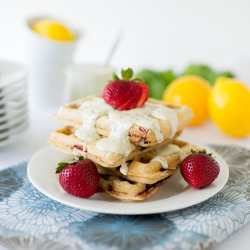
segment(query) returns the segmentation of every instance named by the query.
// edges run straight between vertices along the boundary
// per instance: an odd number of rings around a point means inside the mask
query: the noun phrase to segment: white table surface
[[[61,126],[55,121],[49,117],[55,113],[57,109],[55,106],[50,108],[36,109],[30,110],[30,126],[26,133],[16,141],[6,146],[0,147],[0,170],[23,161],[28,161],[36,151],[47,145],[46,140],[52,131]],[[228,136],[222,133],[211,121],[207,121],[202,125],[198,127],[189,127],[184,130],[183,136],[194,139],[196,141],[204,143],[225,144],[242,146],[250,149],[250,137],[242,139],[236,139]],[[233,250],[250,249],[250,223],[244,227],[214,248],[218,250]]]

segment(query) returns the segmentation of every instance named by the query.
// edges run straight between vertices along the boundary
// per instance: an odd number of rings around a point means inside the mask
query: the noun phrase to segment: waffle
[[[105,152],[97,149],[96,144],[98,142],[89,142],[83,141],[79,139],[75,136],[75,128],[73,127],[67,126],[60,129],[53,131],[51,135],[47,140],[53,146],[61,151],[65,152],[72,155],[81,155],[104,167],[113,168],[120,166],[125,156],[109,152]],[[153,149],[155,149],[167,143],[171,142],[171,139],[165,139],[164,141],[154,146],[144,148],[140,146],[136,146],[131,143],[131,150],[130,154],[126,157],[126,161],[131,160],[140,155]],[[176,138],[180,135],[182,131],[180,131],[175,134],[174,138]]]
[[[120,177],[109,175],[104,175],[100,174],[99,185],[99,191],[100,193],[113,198],[128,202],[138,201],[142,201],[149,197],[153,194],[158,190],[159,186],[163,184],[164,180],[161,181],[152,185],[145,184],[133,182],[123,179]]]
[[[157,151],[153,150],[154,151],[147,152],[141,155],[134,158],[134,160],[129,163],[127,163],[128,167],[128,172],[126,176],[120,173],[119,168],[114,169],[112,168],[104,168],[101,166],[97,166],[100,178],[99,185],[99,189],[100,193],[113,198],[128,202],[141,201],[145,200],[155,193],[162,184],[176,171],[177,167],[181,161],[180,152],[174,152],[163,156],[168,164],[168,169],[163,169],[161,163],[157,162],[149,162],[157,155]],[[198,147],[189,143],[182,141],[178,140],[174,140],[170,143],[179,147],[181,151],[186,155],[190,155],[191,149],[198,151],[199,149]],[[161,147],[165,147],[165,145]]]
[[[172,175],[175,171],[178,165],[181,161],[180,154],[176,152],[164,155],[163,157],[168,164],[168,169],[163,168],[160,162],[155,161],[149,162],[158,154],[154,150],[153,151],[147,152],[136,157],[131,162],[127,162],[128,171],[126,176],[121,173],[118,168],[105,168],[99,165],[97,165],[98,170],[99,174],[116,176],[125,179],[143,184],[153,184],[158,182]],[[177,140],[173,140],[171,143],[179,147],[180,149],[185,155],[189,155],[192,149],[196,151],[201,150],[196,146],[186,142]]]
[[[75,101],[65,106],[61,106],[58,112],[54,117],[56,119],[62,124],[68,126],[78,128],[82,126],[82,119],[84,110],[79,109],[84,102],[92,100],[97,97],[93,96]],[[137,145],[144,147],[149,147],[154,146],[158,144],[154,132],[150,129],[145,128],[137,125],[133,125],[129,130],[129,138],[131,142]],[[148,99],[148,103],[160,104],[169,108],[176,111],[177,114],[178,124],[177,132],[181,131],[184,127],[188,125],[194,115],[190,107],[178,105],[152,99]],[[95,126],[98,133],[103,136],[108,137],[110,133],[111,126],[110,121],[108,115],[103,115],[97,118]],[[169,137],[171,133],[171,128],[169,122],[165,120],[154,118],[158,121],[161,130],[163,134],[163,140]]]
[[[136,109],[122,112],[115,110],[104,102],[104,100],[95,96],[85,98],[75,101],[67,105],[60,107],[58,113],[53,117],[66,127],[53,131],[47,141],[54,147],[59,150],[75,156],[82,156],[93,161],[97,167],[99,175],[99,193],[127,202],[138,201],[142,201],[154,194],[158,189],[176,170],[182,156],[184,157],[190,153],[191,149],[198,150],[197,146],[175,139],[181,134],[184,127],[188,125],[193,116],[192,110],[188,107],[151,99],[140,109]]]

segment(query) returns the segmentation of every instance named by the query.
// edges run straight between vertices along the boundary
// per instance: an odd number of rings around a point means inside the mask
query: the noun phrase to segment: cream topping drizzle
[[[182,161],[187,155],[176,145],[172,144],[168,144],[160,148],[156,149],[152,151],[151,152],[156,155],[150,162],[152,162],[156,161],[161,163],[163,169],[168,169],[168,164],[165,158],[163,157],[177,152],[179,153],[179,159]]]
[[[97,132],[95,126],[96,120],[99,116],[104,115],[113,110],[111,106],[106,104],[102,98],[98,98],[84,102],[79,109],[84,111],[83,114],[83,124],[80,128],[76,130],[75,134],[79,139],[90,142],[99,140],[101,138],[99,134]]]
[[[165,158],[161,156],[156,156],[149,162],[159,162],[161,165],[163,169],[168,169],[168,164]]]
[[[166,120],[169,122],[171,130],[169,137],[169,138],[173,138],[177,130],[178,126],[178,120],[176,111],[165,106],[157,104],[150,103],[146,102],[145,104],[145,108],[148,112],[148,114],[154,117],[162,120]]]
[[[93,99],[85,102],[78,108],[83,111],[83,126],[77,129],[75,134],[78,138],[89,142],[98,140],[96,145],[99,150],[107,152],[112,152],[118,154],[123,155],[124,159],[121,166],[120,170],[125,176],[127,173],[127,167],[125,159],[131,151],[131,145],[128,136],[130,127],[134,124],[145,128],[150,129],[154,132],[156,139],[158,143],[162,142],[164,138],[163,134],[160,128],[159,123],[155,118],[166,120],[169,122],[171,130],[169,138],[172,138],[177,131],[178,125],[177,111],[161,105],[146,102],[141,108],[131,109],[132,110],[119,111],[106,104],[103,98],[97,97]],[[109,117],[111,125],[110,137],[101,139],[100,135],[97,132],[95,127],[96,119],[101,116],[107,114]],[[150,116],[154,117],[154,118],[148,117]]]

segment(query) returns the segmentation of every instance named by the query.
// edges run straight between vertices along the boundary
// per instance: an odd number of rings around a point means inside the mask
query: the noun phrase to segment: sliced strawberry
[[[110,82],[108,85],[106,85],[103,91],[102,95],[105,101],[110,101],[115,100],[120,97],[120,96],[128,91],[130,87],[129,81],[125,81],[118,80]]]
[[[132,87],[130,83],[130,81],[116,80],[117,81],[110,82],[105,88],[102,95],[106,103],[107,103],[117,109],[117,108],[125,102],[127,101],[128,96],[127,96],[129,92],[130,92]]]
[[[141,82],[137,82],[137,84],[141,87],[142,91],[142,93],[140,97],[137,102],[136,106],[134,107],[138,108],[142,106],[147,100],[149,96],[149,90],[148,86],[145,83]]]
[[[123,110],[128,110],[134,108],[141,94],[141,89],[137,83],[132,84],[134,85],[130,93],[129,94],[127,101],[122,105],[118,107],[118,110],[122,111]]]
[[[109,83],[104,89],[102,96],[106,103],[119,110],[127,110],[138,107],[141,107],[147,99],[149,94],[149,91],[148,86],[141,82],[137,82],[138,80],[139,79],[135,79],[129,80],[133,77],[133,72],[130,68],[126,70],[122,70],[122,75],[123,79],[119,79],[118,75],[113,75],[115,80]]]
[[[136,86],[132,81],[131,84],[131,88],[126,94],[124,97],[125,98],[122,98],[124,102],[122,103],[121,104],[117,109],[121,111],[124,110],[128,110],[130,106],[134,103],[134,99],[133,96],[135,92],[136,88]]]
[[[138,85],[136,85],[137,87],[134,93],[134,101],[133,105],[131,105],[130,109],[131,109],[135,108],[137,103],[139,99],[142,94],[142,87],[141,89],[140,85],[136,84]]]
[[[134,82],[128,81],[129,83],[129,87],[128,91],[116,99],[117,108],[122,105],[126,103],[128,100],[128,98],[129,100],[132,92],[133,94],[136,88],[136,86]]]

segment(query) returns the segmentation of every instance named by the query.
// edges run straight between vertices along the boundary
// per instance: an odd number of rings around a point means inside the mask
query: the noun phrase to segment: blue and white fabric
[[[230,176],[228,182],[221,192],[204,202],[188,208],[173,212],[151,215],[130,216],[126,215],[112,215],[90,212],[67,206],[52,200],[41,193],[29,182],[26,172],[27,162],[0,171],[0,245],[8,249],[56,250],[79,249],[158,249],[208,249],[225,239],[250,221],[250,151],[244,148],[229,146],[212,146],[216,151],[224,157],[230,167]]]

